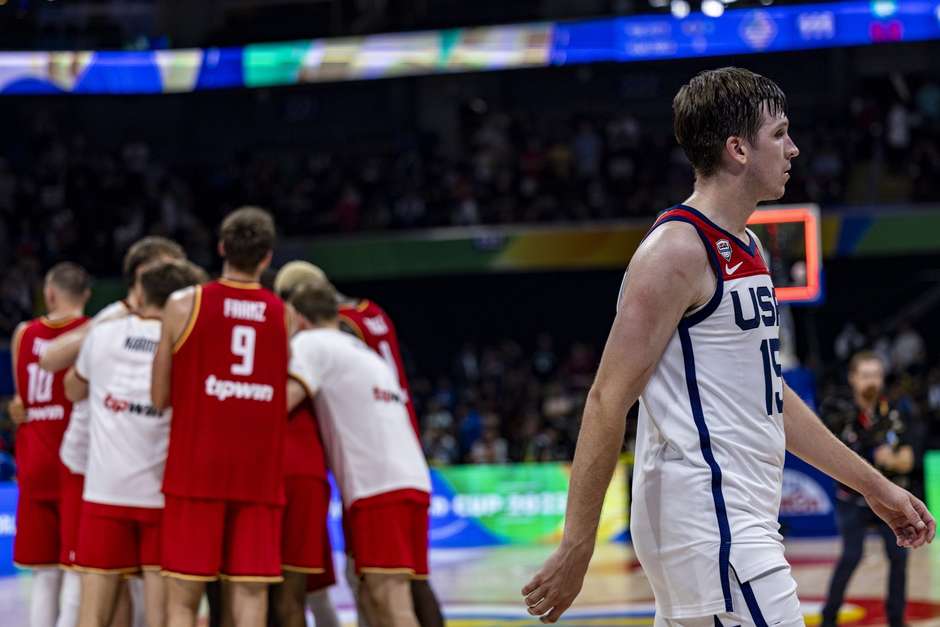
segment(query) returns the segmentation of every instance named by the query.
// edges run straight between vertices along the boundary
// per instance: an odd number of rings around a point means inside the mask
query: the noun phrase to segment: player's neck
[[[711,177],[705,178],[697,177],[693,194],[683,203],[696,209],[720,226],[726,230],[746,240],[745,228],[748,220],[756,209],[757,200],[749,197],[733,179],[734,178],[720,172]]]
[[[61,307],[47,313],[45,317],[50,321],[54,322],[64,320],[80,317],[83,313],[83,308],[79,306],[70,306],[68,307]]]
[[[146,305],[135,310],[135,314],[140,318],[147,319],[153,319],[162,320],[162,308]]]
[[[228,263],[224,263],[221,278],[230,281],[248,283],[256,283],[260,281],[261,272],[257,271],[252,273],[245,272],[231,267]]]

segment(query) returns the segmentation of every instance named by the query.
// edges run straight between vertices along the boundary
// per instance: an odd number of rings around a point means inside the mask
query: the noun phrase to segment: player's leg
[[[362,585],[362,580],[357,570],[355,559],[351,554],[347,554],[345,570],[345,576],[350,589],[356,604],[358,627],[377,627],[370,622],[369,617],[373,612],[369,603],[369,599],[364,596],[365,592]],[[350,537],[347,533],[346,541],[350,543]]]
[[[889,573],[885,606],[889,627],[902,627],[904,623],[904,618],[906,603],[906,593],[908,549],[897,546],[896,536],[889,526],[880,520],[873,513],[869,516],[871,523],[876,524],[879,532],[883,539],[886,556],[889,561]]]
[[[837,500],[837,519],[842,539],[842,552],[831,579],[827,598],[822,611],[822,625],[830,627],[835,625],[838,612],[843,602],[845,591],[851,577],[862,558],[866,526],[864,518],[864,508],[854,504]]]
[[[429,509],[421,503],[415,503],[412,508],[412,521],[410,525],[412,550],[414,554],[414,564],[415,576],[411,581],[411,591],[412,601],[416,617],[421,627],[444,627],[444,620],[441,608],[433,589],[430,584],[428,557],[429,545]]]
[[[79,627],[97,627],[110,624],[115,611],[122,584],[122,575],[118,572],[105,573],[95,572],[82,572],[80,613],[79,622]]]
[[[166,627],[196,627],[199,607],[204,592],[206,581],[185,580],[174,576],[168,576],[166,580]]]
[[[366,572],[363,577],[363,586],[365,594],[374,613],[369,618],[373,627],[418,627],[411,595],[411,575],[402,573],[393,573],[385,574]]]
[[[159,571],[151,570],[146,570],[143,575],[144,595],[144,603],[146,619],[146,623],[148,627],[157,627],[166,624],[166,611],[167,599],[165,578],[160,575]]]
[[[307,577],[306,573],[287,571],[283,573],[284,581],[274,587],[274,609],[278,618],[279,627],[305,627],[306,622],[304,605],[306,593],[306,583]]]
[[[316,627],[340,627],[340,622],[335,607],[329,594],[328,588],[322,588],[315,591],[308,593],[306,597],[306,603],[313,615]]]
[[[71,568],[67,568],[63,573],[59,609],[59,614],[57,622],[55,623],[56,627],[76,627],[78,623],[80,603],[81,585],[81,578],[80,573]]]
[[[30,625],[41,627],[52,627],[56,624],[59,607],[59,599],[62,577],[62,570],[56,566],[38,567],[33,569],[32,578],[32,585],[30,603]]]
[[[134,618],[134,602],[131,591],[129,579],[122,579],[114,609],[109,627],[137,627]]]
[[[267,624],[268,592],[269,583],[263,582],[251,582],[223,580],[223,601],[224,605],[223,624],[232,625],[232,627],[263,627]]]
[[[411,580],[411,590],[412,600],[417,620],[421,627],[444,627],[444,620],[440,605],[429,580],[425,578],[420,578]]]

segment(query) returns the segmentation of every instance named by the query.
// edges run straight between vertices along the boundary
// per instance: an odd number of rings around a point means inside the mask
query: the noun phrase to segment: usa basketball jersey
[[[681,205],[661,215],[652,229],[677,220],[694,227],[707,251],[718,284],[709,302],[687,314],[681,321],[640,398],[631,513],[631,532],[634,548],[655,593],[657,613],[669,618],[687,618],[733,611],[730,576],[744,582],[786,564],[777,517],[780,503],[785,446],[777,298],[756,237],[748,230],[745,243],[694,209]]]

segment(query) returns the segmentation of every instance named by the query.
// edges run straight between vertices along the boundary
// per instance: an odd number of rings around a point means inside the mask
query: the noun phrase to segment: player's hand
[[[14,396],[8,405],[8,412],[13,423],[18,426],[26,422],[27,418],[26,411],[21,398],[17,395]]]
[[[916,548],[933,541],[936,531],[936,522],[927,509],[924,503],[905,490],[885,479],[873,493],[865,495],[866,500],[873,511],[890,526],[896,535],[898,547]]]
[[[593,545],[581,546],[568,546],[563,541],[561,546],[553,552],[538,572],[522,590],[524,598],[529,614],[540,617],[542,623],[554,623],[568,609],[579,593],[593,552]]]
[[[894,453],[890,445],[884,444],[879,446],[874,450],[873,457],[875,465],[880,468],[891,470],[893,466],[894,457]]]

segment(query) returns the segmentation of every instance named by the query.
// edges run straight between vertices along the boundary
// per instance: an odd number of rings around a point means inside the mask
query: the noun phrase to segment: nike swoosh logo
[[[743,261],[742,261],[733,266],[730,266],[726,264],[725,268],[728,275],[733,275],[739,268],[743,263]]]

